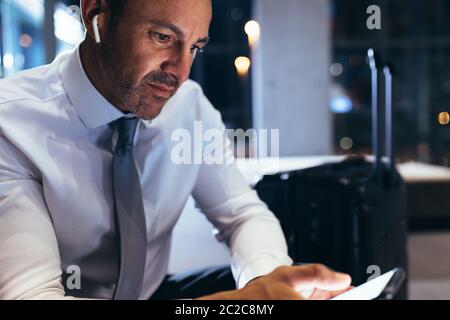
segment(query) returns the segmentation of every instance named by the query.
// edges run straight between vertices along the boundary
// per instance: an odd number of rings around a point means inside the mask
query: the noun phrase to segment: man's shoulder
[[[28,102],[35,103],[48,101],[56,98],[65,93],[59,75],[58,69],[60,61],[56,60],[51,64],[23,71],[0,80],[0,113],[8,104],[16,104],[22,102],[24,103]]]

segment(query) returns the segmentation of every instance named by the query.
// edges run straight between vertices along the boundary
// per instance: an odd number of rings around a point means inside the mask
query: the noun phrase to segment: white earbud
[[[94,33],[95,41],[98,45],[101,42],[100,35],[99,31],[98,22],[99,15],[97,15],[93,18],[92,23]]]

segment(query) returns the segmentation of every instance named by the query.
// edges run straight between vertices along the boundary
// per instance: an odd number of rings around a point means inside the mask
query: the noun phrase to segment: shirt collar
[[[105,98],[98,91],[91,82],[87,76],[82,65],[80,57],[80,44],[76,49],[68,55],[68,57],[62,64],[60,71],[61,78],[70,101],[74,107],[84,125],[90,129],[94,129],[108,124],[120,118],[124,117],[125,114],[115,107]]]

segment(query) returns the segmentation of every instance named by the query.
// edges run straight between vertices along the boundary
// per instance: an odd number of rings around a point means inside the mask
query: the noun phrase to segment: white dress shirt
[[[124,116],[99,93],[86,76],[80,59],[79,47],[72,52],[60,55],[52,64],[20,73],[0,81],[0,299],[60,299],[87,298],[112,299],[118,275],[118,249],[115,229],[111,173],[114,132],[107,124]],[[197,205],[218,230],[217,237],[228,244],[231,250],[233,274],[240,288],[255,277],[269,273],[278,266],[292,264],[279,223],[244,180],[234,163],[178,165],[171,158],[171,151],[178,142],[173,141],[172,133],[181,127],[194,134],[194,121],[201,121],[205,130],[211,128],[225,130],[220,114],[208,101],[198,84],[188,80],[167,103],[160,115],[153,121],[140,120],[135,140],[134,156],[140,176],[146,217],[146,226],[148,242],[144,280],[140,298],[147,299],[154,293],[166,275],[170,250],[172,231],[189,196],[193,195]],[[79,269],[81,276],[81,288],[68,288],[66,277],[73,275],[73,266]],[[202,144],[193,148],[203,148]]]

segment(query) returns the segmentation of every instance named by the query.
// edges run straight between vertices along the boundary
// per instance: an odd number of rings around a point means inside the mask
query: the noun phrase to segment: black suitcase
[[[381,157],[382,153],[380,143],[383,129],[380,120],[382,112],[381,104],[378,100],[378,84],[381,80],[379,66],[373,51],[368,51],[372,69],[373,113],[373,141],[375,153],[375,161],[369,161],[364,157],[351,157],[340,163],[331,163],[308,169],[266,176],[255,186],[260,197],[279,218],[288,243],[290,256],[297,262],[306,263],[322,263],[336,270],[350,273],[356,286],[367,281],[369,277],[389,271],[397,267],[404,269],[407,275],[407,251],[406,247],[407,231],[406,188],[403,180],[395,168],[392,149],[392,113],[391,94],[392,85],[390,69],[387,65],[384,69],[386,105],[386,139],[387,160]],[[407,280],[395,298],[400,299],[407,299]]]

